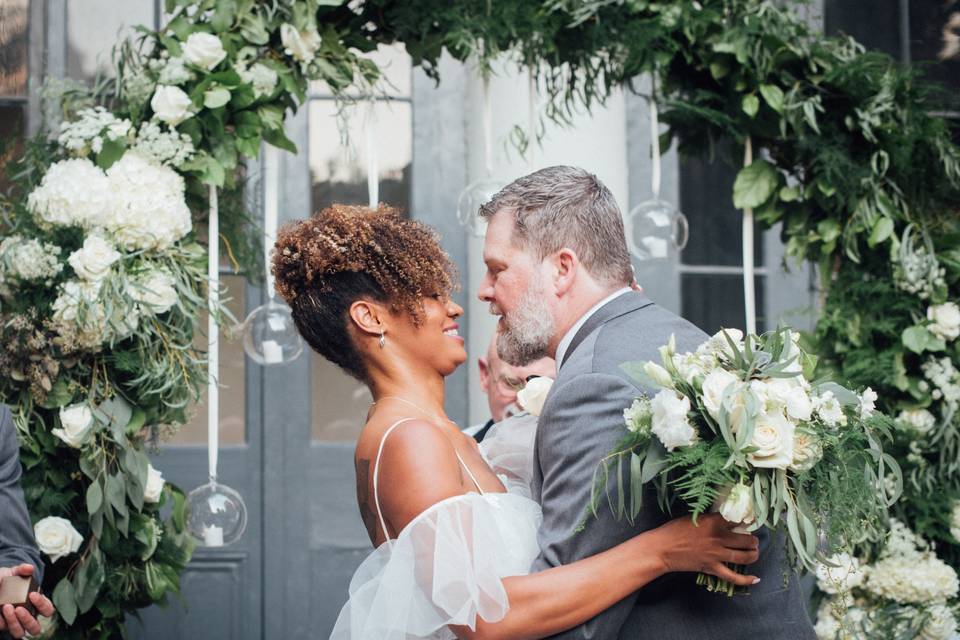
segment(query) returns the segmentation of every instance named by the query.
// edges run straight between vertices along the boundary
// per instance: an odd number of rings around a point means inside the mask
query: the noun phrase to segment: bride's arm
[[[678,518],[598,554],[572,563],[529,575],[510,577],[503,580],[510,606],[507,615],[495,624],[478,618],[476,632],[462,626],[453,629],[459,638],[520,640],[546,637],[580,625],[665,573],[679,571],[704,571],[743,586],[755,584],[756,578],[735,573],[722,563],[727,562],[743,565],[751,564],[758,559],[758,541],[756,537],[732,533],[732,524],[726,523],[717,513],[699,518],[699,526],[694,526],[688,517]]]
[[[665,573],[679,571],[706,572],[743,586],[754,584],[755,578],[735,573],[722,563],[749,565],[758,559],[758,539],[752,536],[733,533],[731,525],[715,514],[701,517],[697,527],[687,517],[679,518],[640,534],[614,547],[582,560],[529,575],[509,577],[502,580],[510,603],[507,615],[500,622],[488,623],[477,616],[477,630],[472,632],[468,627],[453,627],[459,637],[473,639],[506,638],[513,640],[545,637],[581,624]],[[379,477],[380,499],[394,536],[419,514],[440,500],[473,490],[472,484],[465,485],[450,440],[434,426],[424,422],[412,422],[392,435],[384,450]]]

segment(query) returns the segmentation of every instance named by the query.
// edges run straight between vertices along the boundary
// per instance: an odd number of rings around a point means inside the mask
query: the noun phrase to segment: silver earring
[[[385,338],[384,333],[385,332],[381,331],[379,342],[379,346],[382,350],[385,346]]]

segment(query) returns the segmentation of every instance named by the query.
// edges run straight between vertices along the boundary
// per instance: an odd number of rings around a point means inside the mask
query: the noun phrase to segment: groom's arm
[[[590,499],[594,473],[599,463],[612,449],[625,432],[622,412],[640,392],[623,379],[609,374],[591,373],[580,375],[552,391],[539,419],[538,453],[542,475],[542,492],[543,522],[539,532],[540,555],[534,562],[533,570],[538,571],[572,562],[599,553],[665,521],[654,501],[647,499],[646,521],[632,525],[614,517],[605,499],[598,510],[600,517],[585,516]],[[615,638],[638,596],[634,593],[603,613],[574,629],[554,638]]]

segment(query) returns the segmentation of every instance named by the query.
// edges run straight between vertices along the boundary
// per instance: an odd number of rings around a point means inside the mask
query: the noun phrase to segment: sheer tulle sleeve
[[[489,622],[498,621],[506,615],[509,605],[502,578],[527,573],[538,552],[536,533],[540,520],[539,505],[522,497],[509,494],[470,494],[446,499],[433,505],[408,524],[398,537],[383,544],[366,559],[355,574],[349,588],[349,600],[340,613],[331,640],[397,640],[411,638],[454,638],[447,625],[475,627],[478,616]]]
[[[508,418],[492,426],[479,446],[481,453],[491,468],[500,478],[509,492],[531,498],[531,484],[533,472],[533,453],[538,417],[525,413]]]

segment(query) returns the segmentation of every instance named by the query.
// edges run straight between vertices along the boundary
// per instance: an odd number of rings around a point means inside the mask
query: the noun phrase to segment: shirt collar
[[[555,358],[558,368],[560,367],[566,352],[577,333],[580,329],[589,319],[593,315],[601,308],[616,298],[633,290],[629,287],[623,287],[600,301],[579,318],[579,320],[567,331],[557,347]]]

